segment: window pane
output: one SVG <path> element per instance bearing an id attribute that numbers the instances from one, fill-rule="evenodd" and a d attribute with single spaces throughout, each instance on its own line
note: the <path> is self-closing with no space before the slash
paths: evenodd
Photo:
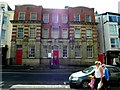
<path id="1" fill-rule="evenodd" d="M 81 57 L 81 50 L 80 45 L 75 45 L 75 57 Z"/>
<path id="2" fill-rule="evenodd" d="M 24 20 L 25 18 L 25 13 L 24 12 L 20 12 L 19 15 L 19 20 Z"/>
<path id="3" fill-rule="evenodd" d="M 68 21 L 67 16 L 67 15 L 62 15 L 62 23 L 67 23 L 67 19 Z"/>
<path id="4" fill-rule="evenodd" d="M 63 29 L 62 34 L 62 38 L 68 38 L 68 29 Z"/>
<path id="5" fill-rule="evenodd" d="M 52 15 L 52 22 L 54 23 L 58 23 L 58 15 L 54 14 L 56 15 Z"/>
<path id="6" fill-rule="evenodd" d="M 7 24 L 7 17 L 5 15 L 3 19 L 3 24 Z"/>
<path id="7" fill-rule="evenodd" d="M 80 18 L 79 14 L 75 14 L 74 17 L 74 21 L 80 21 Z"/>
<path id="8" fill-rule="evenodd" d="M 18 37 L 23 37 L 23 29 L 24 28 L 20 27 L 18 29 Z"/>
<path id="9" fill-rule="evenodd" d="M 43 19 L 44 23 L 49 23 L 49 14 L 43 14 Z"/>
<path id="10" fill-rule="evenodd" d="M 31 37 L 35 37 L 35 28 L 30 28 L 29 36 Z"/>
<path id="11" fill-rule="evenodd" d="M 90 15 L 86 15 L 86 22 L 91 22 L 91 18 Z"/>
<path id="12" fill-rule="evenodd" d="M 111 38 L 111 48 L 118 48 L 118 38 Z"/>
<path id="13" fill-rule="evenodd" d="M 117 22 L 117 17 L 115 16 L 109 16 L 109 21 L 112 22 Z"/>
<path id="14" fill-rule="evenodd" d="M 5 40 L 5 36 L 6 30 L 4 29 L 2 29 L 1 35 L 1 39 L 4 40 Z"/>
<path id="15" fill-rule="evenodd" d="M 59 38 L 59 29 L 57 28 L 52 28 L 52 33 L 51 31 L 52 35 L 51 37 L 54 38 Z"/>
<path id="16" fill-rule="evenodd" d="M 37 14 L 35 13 L 31 13 L 30 17 L 31 15 L 30 20 L 37 20 Z"/>
<path id="17" fill-rule="evenodd" d="M 118 34 L 117 30 L 117 26 L 115 25 L 109 25 L 110 30 L 110 34 L 113 35 L 117 35 Z"/>
<path id="18" fill-rule="evenodd" d="M 80 28 L 75 28 L 75 38 L 80 38 Z"/>
<path id="19" fill-rule="evenodd" d="M 42 31 L 42 38 L 48 38 L 48 29 L 46 28 L 45 27 Z"/>
<path id="20" fill-rule="evenodd" d="M 47 57 L 48 52 L 47 47 L 47 45 L 43 45 L 43 50 L 42 55 L 43 57 Z"/>
<path id="21" fill-rule="evenodd" d="M 63 47 L 63 57 L 67 57 L 67 46 L 65 44 Z"/>
<path id="22" fill-rule="evenodd" d="M 91 29 L 86 29 L 86 37 L 88 38 L 92 38 L 92 33 Z"/>
<path id="23" fill-rule="evenodd" d="M 87 56 L 88 58 L 92 58 L 93 56 L 93 47 L 91 46 L 87 46 Z"/>
<path id="24" fill-rule="evenodd" d="M 30 45 L 29 48 L 29 57 L 31 58 L 35 57 L 35 46 L 34 45 Z"/>

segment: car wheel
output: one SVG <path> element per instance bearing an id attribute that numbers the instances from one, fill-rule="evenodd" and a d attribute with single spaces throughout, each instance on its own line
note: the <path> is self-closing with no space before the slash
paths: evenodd
<path id="1" fill-rule="evenodd" d="M 83 88 L 88 88 L 89 87 L 88 83 L 90 82 L 88 81 L 83 81 L 81 85 Z"/>

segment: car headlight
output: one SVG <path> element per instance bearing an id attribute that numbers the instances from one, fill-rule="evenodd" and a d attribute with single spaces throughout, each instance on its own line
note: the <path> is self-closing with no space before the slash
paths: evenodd
<path id="1" fill-rule="evenodd" d="M 70 75 L 69 80 L 73 80 L 76 81 L 80 78 L 79 77 L 75 77 L 71 76 Z"/>

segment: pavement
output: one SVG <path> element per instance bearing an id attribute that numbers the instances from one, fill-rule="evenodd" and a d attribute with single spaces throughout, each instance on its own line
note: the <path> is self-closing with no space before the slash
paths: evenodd
<path id="1" fill-rule="evenodd" d="M 58 69 L 70 69 L 68 70 L 73 69 L 78 69 L 79 71 L 80 68 L 84 68 L 83 69 L 87 67 L 89 67 L 89 65 L 64 65 L 54 66 L 44 65 L 34 66 L 20 65 L 10 65 L 8 66 L 2 66 L 2 72 L 16 71 L 26 71 L 33 70 L 31 71 L 45 70 Z"/>

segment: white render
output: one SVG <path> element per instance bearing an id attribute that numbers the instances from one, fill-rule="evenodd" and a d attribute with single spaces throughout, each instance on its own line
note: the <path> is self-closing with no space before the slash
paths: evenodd
<path id="1" fill-rule="evenodd" d="M 10 51 L 11 51 L 11 36 L 12 36 L 12 23 L 10 22 L 10 20 L 13 20 L 13 16 L 14 16 L 14 11 L 11 10 L 9 10 L 10 7 L 9 6 L 7 3 L 4 2 L 0 2 L 0 7 L 2 6 L 4 6 L 4 8 L 0 8 L 0 33 L 2 32 L 2 29 L 5 29 L 7 31 L 5 32 L 5 39 L 4 40 L 1 40 L 1 47 L 4 47 L 6 45 L 8 46 L 7 56 L 6 56 L 6 59 L 10 59 Z M 4 24 L 2 22 L 3 21 L 3 14 L 5 17 L 7 17 L 7 23 L 6 24 Z M 0 36 L 1 39 L 1 36 Z M 8 7 L 9 7 L 9 8 Z M 3 9 L 4 9 L 4 10 Z M 1 35 L 1 34 L 0 34 Z"/>
<path id="2" fill-rule="evenodd" d="M 118 22 L 109 22 L 109 17 L 108 19 L 109 15 L 109 13 L 105 14 L 107 15 L 101 14 L 99 14 L 95 16 L 96 18 L 96 22 L 98 22 L 97 28 L 98 32 L 98 37 L 99 35 L 98 39 L 99 43 L 99 47 L 100 53 L 104 53 L 105 51 L 112 50 L 120 50 L 120 42 L 118 28 Z M 118 41 L 119 45 L 118 43 L 119 47 L 117 48 L 111 48 L 111 43 L 110 39 L 111 37 L 114 38 L 118 38 L 119 42 Z M 115 35 L 110 35 L 110 26 L 108 25 L 117 25 L 116 30 L 117 28 L 117 34 Z M 113 16 L 118 16 L 117 15 L 113 15 Z M 112 13 L 111 15 L 110 13 L 110 16 L 112 16 Z"/>

